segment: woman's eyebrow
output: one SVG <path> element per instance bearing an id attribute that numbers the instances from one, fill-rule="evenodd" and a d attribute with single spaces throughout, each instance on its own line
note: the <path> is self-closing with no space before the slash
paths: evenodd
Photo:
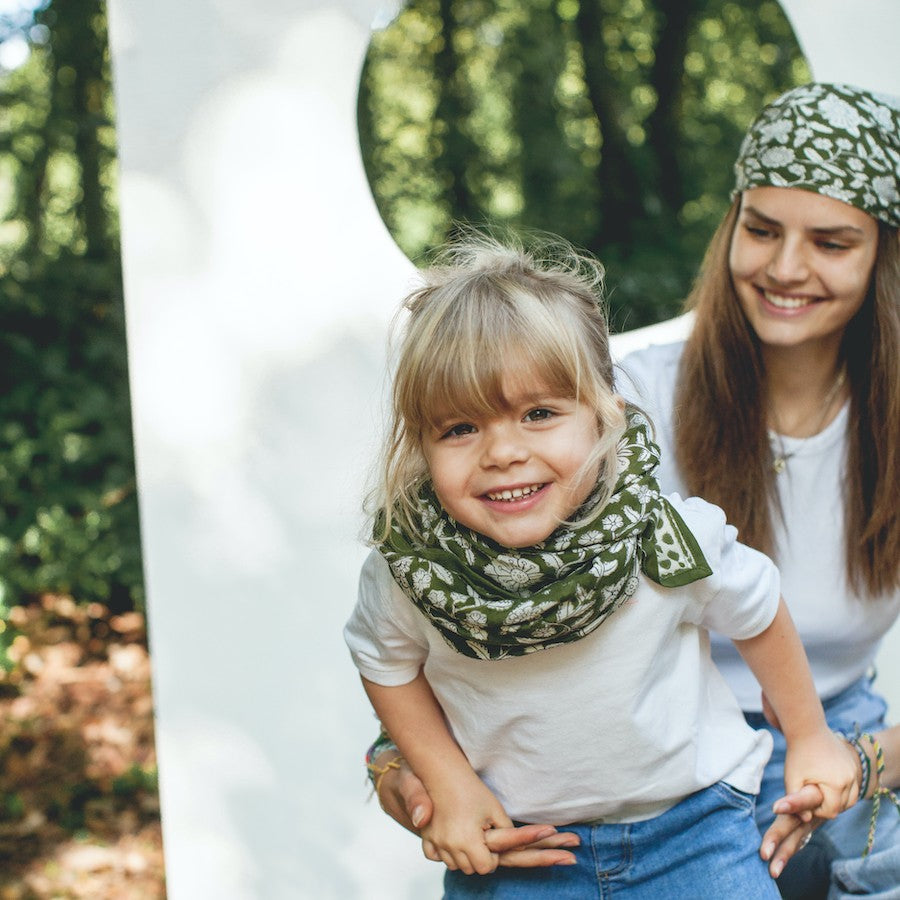
<path id="1" fill-rule="evenodd" d="M 842 234 L 862 236 L 864 233 L 862 229 L 855 226 L 847 225 L 837 225 L 839 226 L 815 228 L 809 230 L 818 235 L 837 236 Z"/>
<path id="2" fill-rule="evenodd" d="M 746 205 L 742 211 L 755 217 L 768 224 L 775 225 L 780 225 L 781 223 L 777 220 L 766 215 L 751 205 Z"/>
<path id="3" fill-rule="evenodd" d="M 856 235 L 860 236 L 864 234 L 862 229 L 852 225 L 846 224 L 832 226 L 811 228 L 810 227 L 809 232 L 819 235 L 833 236 L 844 233 Z M 759 210 L 749 205 L 744 208 L 744 212 L 748 213 L 753 216 L 769 225 L 780 226 L 781 222 L 766 215 Z"/>

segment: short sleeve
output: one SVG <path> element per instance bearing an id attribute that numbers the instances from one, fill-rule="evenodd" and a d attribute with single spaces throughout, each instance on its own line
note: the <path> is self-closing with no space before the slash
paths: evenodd
<path id="1" fill-rule="evenodd" d="M 699 498 L 682 499 L 676 494 L 669 497 L 697 539 L 714 574 L 698 583 L 697 599 L 688 613 L 689 620 L 710 630 L 718 632 L 734 640 L 742 640 L 755 637 L 769 626 L 777 613 L 780 596 L 780 576 L 777 568 L 767 556 L 739 542 L 737 529 L 728 524 L 721 509 Z"/>
<path id="2" fill-rule="evenodd" d="M 408 683 L 416 677 L 428 653 L 428 643 L 423 631 L 424 619 L 402 592 L 394 580 L 386 561 L 377 551 L 372 551 L 363 564 L 360 576 L 357 603 L 344 629 L 344 637 L 354 662 L 363 677 L 382 686 L 396 686 Z"/>

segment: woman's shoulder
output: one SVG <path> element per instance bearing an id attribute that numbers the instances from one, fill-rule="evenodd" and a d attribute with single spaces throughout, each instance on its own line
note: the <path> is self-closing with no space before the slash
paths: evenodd
<path id="1" fill-rule="evenodd" d="M 637 405 L 647 413 L 656 427 L 658 433 L 668 434 L 677 375 L 684 343 L 680 342 L 651 345 L 628 354 L 619 362 L 616 383 L 617 390 L 626 400 Z"/>
<path id="2" fill-rule="evenodd" d="M 683 340 L 671 342 L 651 344 L 633 351 L 622 357 L 618 364 L 621 370 L 629 373 L 634 372 L 649 373 L 664 372 L 678 367 L 685 344 Z"/>
<path id="3" fill-rule="evenodd" d="M 639 399 L 648 396 L 658 396 L 661 387 L 671 390 L 674 385 L 684 346 L 684 341 L 662 344 L 654 344 L 632 352 L 621 359 L 618 363 L 619 376 L 617 380 L 620 392 L 629 399 Z"/>

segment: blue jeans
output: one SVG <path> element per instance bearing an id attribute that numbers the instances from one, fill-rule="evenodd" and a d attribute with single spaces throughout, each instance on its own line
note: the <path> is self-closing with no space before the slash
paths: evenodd
<path id="1" fill-rule="evenodd" d="M 815 832 L 808 846 L 790 861 L 778 881 L 779 889 L 786 900 L 841 900 L 845 898 L 863 896 L 900 900 L 900 816 L 891 803 L 882 800 L 873 850 L 865 860 L 860 857 L 865 847 L 872 808 L 872 801 L 863 801 L 833 820 L 825 823 Z M 885 727 L 886 703 L 872 688 L 872 679 L 866 676 L 823 704 L 829 726 L 834 730 L 852 734 L 857 726 L 863 731 L 875 732 Z M 769 730 L 773 737 L 774 749 L 764 775 L 755 813 L 761 834 L 773 821 L 772 805 L 784 792 L 784 767 L 785 743 L 783 735 L 770 727 L 761 714 L 748 713 L 745 717 L 752 728 Z"/>
<path id="2" fill-rule="evenodd" d="M 489 897 L 498 900 L 653 900 L 755 900 L 778 899 L 778 892 L 758 854 L 760 839 L 754 819 L 754 798 L 721 782 L 690 796 L 656 818 L 628 824 L 566 825 L 559 829 L 579 834 L 582 846 L 574 849 L 577 864 L 539 869 L 500 869 L 485 877 L 448 871 L 444 879 L 444 900 L 472 900 Z"/>

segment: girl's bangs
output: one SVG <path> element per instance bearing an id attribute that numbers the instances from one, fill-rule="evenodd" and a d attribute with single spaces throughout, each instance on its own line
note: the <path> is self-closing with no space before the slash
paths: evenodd
<path id="1" fill-rule="evenodd" d="M 566 359 L 554 342 L 537 342 L 520 339 L 507 342 L 504 350 L 499 352 L 494 341 L 454 341 L 451 347 L 445 346 L 431 357 L 418 381 L 419 387 L 407 420 L 423 427 L 435 428 L 450 418 L 480 418 L 509 408 L 508 391 L 512 382 L 528 379 L 540 384 L 553 394 L 575 397 L 578 392 L 578 360 Z"/>

